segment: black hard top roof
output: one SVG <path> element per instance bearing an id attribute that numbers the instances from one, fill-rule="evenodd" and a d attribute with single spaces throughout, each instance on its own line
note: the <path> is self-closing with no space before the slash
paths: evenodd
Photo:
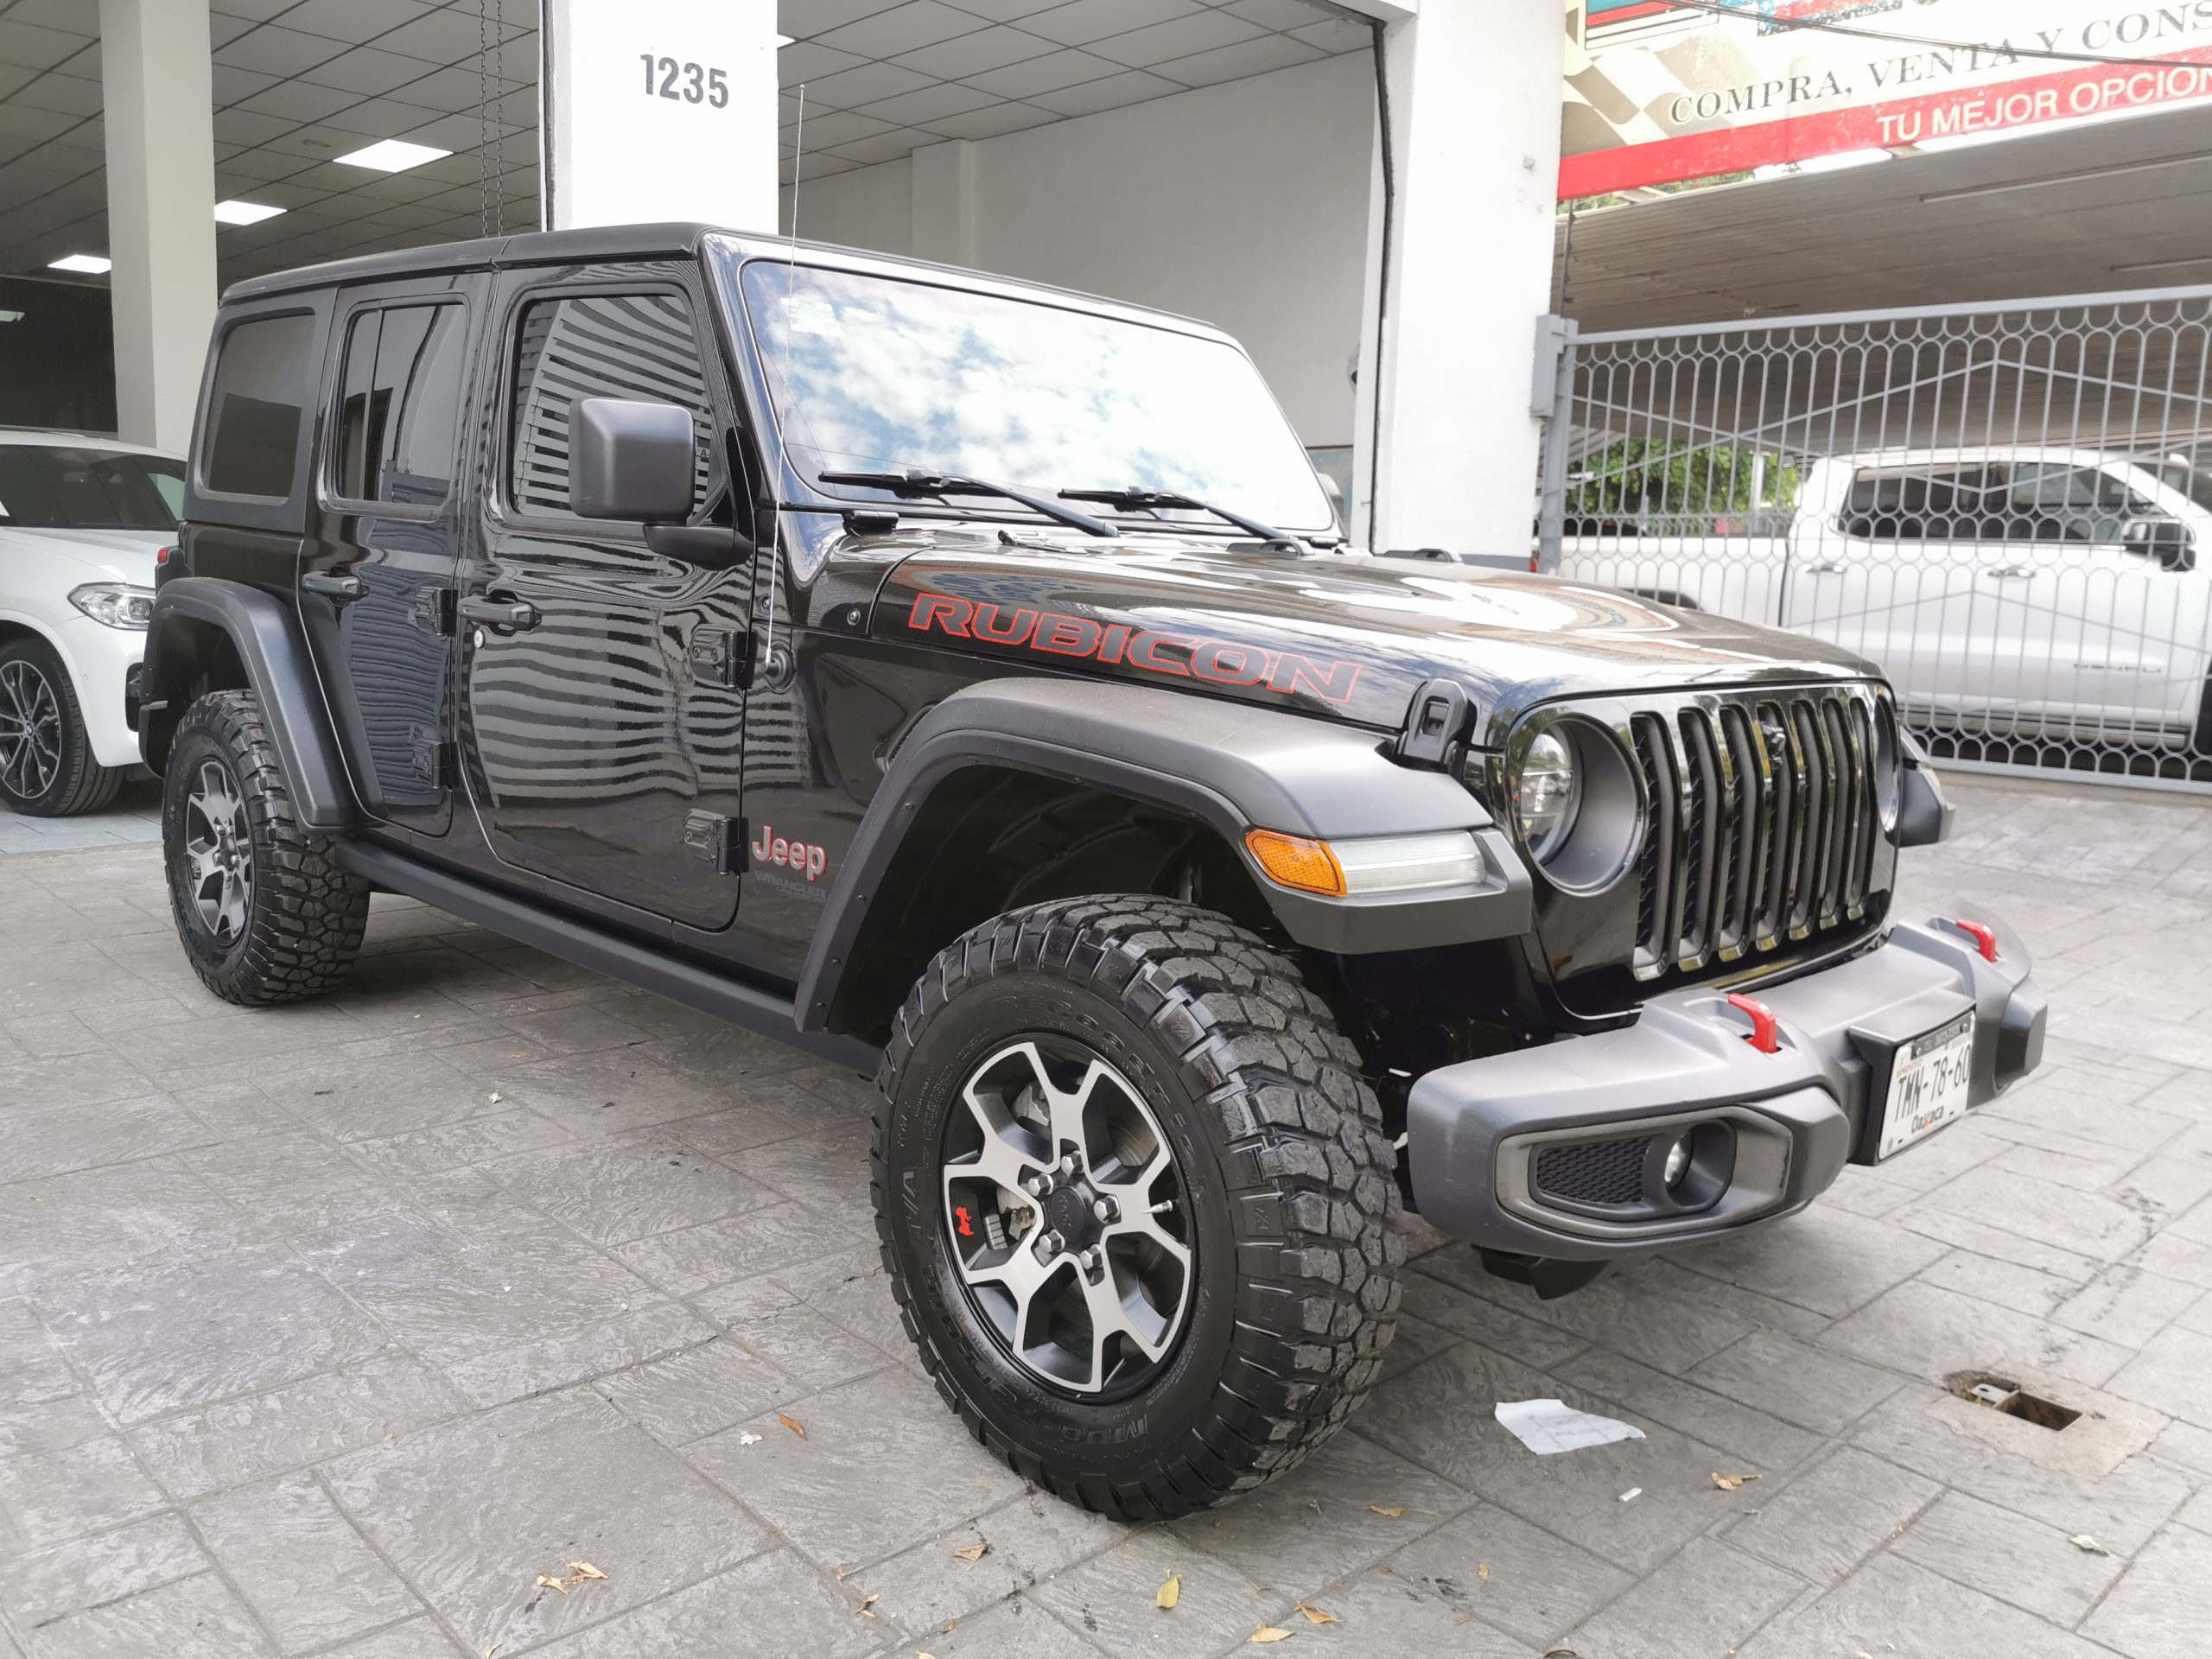
<path id="1" fill-rule="evenodd" d="M 702 236 L 723 228 L 699 223 L 665 223 L 514 234 L 404 249 L 309 265 L 250 278 L 231 285 L 222 296 L 225 303 L 308 289 L 455 270 L 550 263 L 685 257 L 697 253 Z"/>

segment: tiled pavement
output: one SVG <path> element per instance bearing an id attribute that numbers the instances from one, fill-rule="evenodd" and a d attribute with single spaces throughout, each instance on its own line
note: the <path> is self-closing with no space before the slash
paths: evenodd
<path id="1" fill-rule="evenodd" d="M 775 1656 L 1200 1656 L 1239 1651 L 1262 1622 L 1293 1631 L 1291 1651 L 1606 1659 L 2202 1656 L 2212 1608 L 2212 809 L 2153 795 L 1962 784 L 1960 838 L 1910 867 L 1919 907 L 1952 891 L 2029 938 L 2056 1006 L 2049 1067 L 2031 1085 L 1756 1240 L 1652 1263 L 1549 1306 L 1479 1274 L 1467 1252 L 1421 1234 L 1389 1376 L 1350 1431 L 1291 1478 L 1236 1505 L 1171 1526 L 1128 1530 L 1037 1496 L 969 1442 L 917 1373 L 894 1324 L 868 1239 L 861 1083 L 414 906 L 380 899 L 357 980 L 325 1005 L 244 1014 L 204 995 L 174 945 L 154 848 L 119 845 L 0 858 L 0 1656 L 344 1655 L 349 1659 Z M 1497 1428 L 1492 1402 L 1539 1395 L 1630 1419 L 1647 1440 L 1539 1461 Z M 1945 1395 L 1942 1379 L 1967 1368 L 2020 1370 L 2092 1414 L 2057 1434 Z"/>
<path id="2" fill-rule="evenodd" d="M 0 855 L 155 842 L 161 837 L 159 781 L 142 774 L 138 780 L 125 782 L 109 807 L 100 812 L 65 818 L 40 818 L 20 815 L 0 803 Z"/>

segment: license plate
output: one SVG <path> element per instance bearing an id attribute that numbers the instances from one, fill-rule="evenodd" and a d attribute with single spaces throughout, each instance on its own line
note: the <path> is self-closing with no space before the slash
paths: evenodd
<path id="1" fill-rule="evenodd" d="M 1974 1014 L 1971 1011 L 1929 1033 L 1899 1044 L 1895 1051 L 1877 1157 L 1884 1160 L 1964 1116 L 1968 1105 L 1974 1033 Z"/>

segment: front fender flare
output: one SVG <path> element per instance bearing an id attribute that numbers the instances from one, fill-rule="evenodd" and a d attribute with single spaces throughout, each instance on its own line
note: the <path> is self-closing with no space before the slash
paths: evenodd
<path id="1" fill-rule="evenodd" d="M 801 969 L 795 1007 L 802 1030 L 826 1024 L 868 912 L 912 822 L 932 791 L 957 772 L 981 765 L 1036 772 L 1155 803 L 1208 823 L 1242 858 L 1284 931 L 1300 945 L 1341 954 L 1361 954 L 1521 937 L 1533 927 L 1532 883 L 1518 855 L 1477 798 L 1448 774 L 1395 765 L 1379 734 L 1309 717 L 1161 690 L 1074 679 L 1001 678 L 961 688 L 919 720 L 897 748 L 827 898 L 826 918 Z M 1244 831 L 1255 827 L 1326 839 L 1464 830 L 1477 836 L 1488 868 L 1482 884 L 1336 899 L 1288 892 L 1266 880 L 1244 846 Z"/>
<path id="2" fill-rule="evenodd" d="M 228 639 L 259 702 L 284 772 L 298 821 L 305 828 L 325 831 L 348 828 L 355 820 L 353 803 L 308 651 L 295 616 L 274 595 L 243 584 L 206 577 L 177 577 L 157 588 L 145 645 L 139 725 L 142 757 L 155 772 L 162 772 L 171 739 L 191 688 L 208 671 L 217 636 Z"/>

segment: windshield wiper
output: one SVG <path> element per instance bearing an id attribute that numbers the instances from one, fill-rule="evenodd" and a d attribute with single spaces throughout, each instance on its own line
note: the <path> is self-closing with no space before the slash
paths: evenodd
<path id="1" fill-rule="evenodd" d="M 1156 512 L 1162 509 L 1193 510 L 1211 513 L 1274 547 L 1297 550 L 1301 544 L 1288 533 L 1219 505 L 1179 493 L 1136 487 L 1116 489 L 1061 490 L 1062 499 L 1098 502 L 1122 510 L 1149 509 Z"/>
<path id="2" fill-rule="evenodd" d="M 910 469 L 898 472 L 826 472 L 817 474 L 821 482 L 876 487 L 903 495 L 988 495 L 1006 499 L 1091 536 L 1118 539 L 1119 531 L 1104 521 L 1016 488 L 971 477 Z"/>

